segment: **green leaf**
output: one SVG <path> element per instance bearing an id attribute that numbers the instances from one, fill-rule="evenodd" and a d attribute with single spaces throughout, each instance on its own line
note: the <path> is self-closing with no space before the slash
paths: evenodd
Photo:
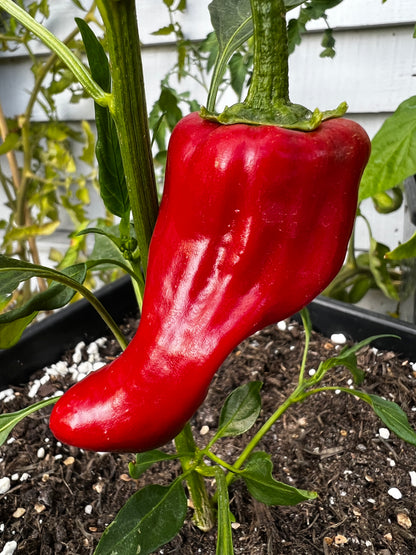
<path id="1" fill-rule="evenodd" d="M 316 383 L 321 381 L 327 371 L 338 366 L 344 366 L 349 369 L 353 377 L 355 383 L 359 385 L 362 383 L 365 377 L 365 372 L 357 366 L 357 362 L 356 353 L 364 347 L 379 339 L 388 337 L 400 339 L 400 337 L 392 334 L 380 334 L 378 335 L 370 336 L 350 347 L 344 347 L 336 357 L 332 357 L 322 362 L 319 366 L 318 370 L 315 375 L 311 378 L 310 383 Z"/>
<path id="2" fill-rule="evenodd" d="M 15 426 L 22 420 L 27 416 L 38 410 L 54 403 L 60 398 L 57 396 L 52 398 L 46 399 L 13 413 L 0 414 L 0 446 L 5 443 L 9 435 Z"/>
<path id="3" fill-rule="evenodd" d="M 261 382 L 258 381 L 245 384 L 235 389 L 227 398 L 221 412 L 219 424 L 219 429 L 210 443 L 211 445 L 220 438 L 237 436 L 242 434 L 251 428 L 257 419 L 261 409 L 261 401 L 259 393 L 262 386 Z"/>
<path id="4" fill-rule="evenodd" d="M 402 260 L 416 257 L 416 232 L 409 240 L 402 244 L 401 244 L 393 250 L 386 253 L 385 256 L 388 260 Z"/>
<path id="5" fill-rule="evenodd" d="M 18 318 L 13 321 L 6 323 L 0 323 L 0 349 L 7 349 L 13 346 L 18 342 L 27 326 L 30 324 L 37 315 L 37 312 L 33 312 L 25 317 Z"/>
<path id="6" fill-rule="evenodd" d="M 229 507 L 230 503 L 227 484 L 224 471 L 216 465 L 215 470 L 215 474 L 217 489 L 218 524 L 217 531 L 217 538 L 216 553 L 219 555 L 234 555 L 232 535 L 232 526 L 231 528 L 232 517 Z"/>
<path id="7" fill-rule="evenodd" d="M 7 153 L 13 150 L 18 146 L 20 139 L 19 135 L 16 133 L 9 133 L 6 137 L 4 141 L 0 145 L 0 155 L 6 154 Z"/>
<path id="8" fill-rule="evenodd" d="M 95 137 L 92 131 L 89 123 L 85 120 L 83 120 L 81 125 L 83 130 L 85 134 L 86 139 L 82 154 L 79 159 L 92 166 L 94 165 L 95 157 L 94 155 L 95 151 Z"/>
<path id="9" fill-rule="evenodd" d="M 136 462 L 129 463 L 129 470 L 130 476 L 134 479 L 138 479 L 149 467 L 158 462 L 166 460 L 172 460 L 177 459 L 177 455 L 169 455 L 159 450 L 152 450 L 147 452 L 136 454 Z"/>
<path id="10" fill-rule="evenodd" d="M 102 87 L 105 92 L 111 92 L 111 75 L 107 56 L 100 42 L 84 19 L 79 18 L 75 18 L 75 21 L 80 31 L 86 51 L 91 73 L 95 81 Z"/>
<path id="11" fill-rule="evenodd" d="M 120 264 L 121 263 L 125 264 L 126 262 L 121 251 L 122 240 L 119 236 L 119 230 L 117 226 L 102 226 L 104 227 L 89 228 L 80 233 L 82 234 L 89 233 L 94 233 L 95 237 L 94 245 L 90 257 L 90 259 L 94 261 L 103 260 L 114 260 L 114 263 Z M 101 269 L 109 268 L 109 266 L 103 265 Z"/>
<path id="12" fill-rule="evenodd" d="M 320 57 L 324 58 L 325 57 L 333 58 L 335 55 L 335 48 L 334 50 L 335 42 L 335 38 L 334 40 L 332 29 L 326 29 L 324 32 L 323 37 L 321 42 L 321 46 L 325 49 L 320 53 Z"/>
<path id="13" fill-rule="evenodd" d="M 85 268 L 85 264 L 78 264 L 61 271 L 54 270 L 45 266 L 34 264 L 5 256 L 0 254 L 0 296 L 9 294 L 15 290 L 21 282 L 25 281 L 30 278 L 39 276 L 48 279 L 69 284 L 71 280 L 75 280 L 79 282 L 77 276 L 81 276 Z"/>
<path id="14" fill-rule="evenodd" d="M 6 236 L 7 240 L 12 241 L 17 241 L 26 240 L 31 237 L 44 236 L 48 236 L 54 233 L 59 226 L 61 221 L 57 220 L 56 221 L 48 222 L 40 225 L 34 224 L 23 227 L 19 227 L 13 228 L 7 232 Z"/>
<path id="15" fill-rule="evenodd" d="M 391 401 L 388 401 L 378 396 L 366 393 L 358 390 L 354 390 L 341 387 L 340 390 L 358 397 L 369 404 L 373 409 L 376 414 L 389 429 L 393 432 L 401 439 L 408 443 L 416 446 L 416 432 L 410 425 L 406 413 L 395 403 Z"/>
<path id="16" fill-rule="evenodd" d="M 118 513 L 115 519 L 105 530 L 95 551 L 95 555 L 149 555 L 176 536 L 183 524 L 187 509 L 187 502 L 185 493 L 180 481 L 176 481 L 171 486 L 167 487 L 156 485 L 150 485 L 135 493 Z"/>
<path id="17" fill-rule="evenodd" d="M 86 11 L 86 9 L 84 8 L 79 0 L 72 0 L 73 3 L 79 8 L 84 11 Z"/>
<path id="18" fill-rule="evenodd" d="M 397 301 L 399 301 L 399 294 L 390 277 L 386 262 L 385 255 L 391 250 L 385 245 L 376 241 L 373 237 L 370 238 L 369 261 L 370 269 L 376 283 L 379 288 L 387 297 Z"/>
<path id="19" fill-rule="evenodd" d="M 401 184 L 406 178 L 416 173 L 416 96 L 412 96 L 399 105 L 395 113 L 386 120 L 372 141 L 372 149 L 370 159 L 362 178 L 359 195 L 360 201 Z"/>
<path id="20" fill-rule="evenodd" d="M 244 480 L 251 495 L 259 501 L 268 505 L 282 505 L 284 506 L 295 505 L 303 501 L 318 498 L 316 493 L 298 489 L 283 483 L 276 481 L 272 476 L 273 465 L 270 457 L 267 453 L 261 452 L 256 452 L 251 456 L 246 465 L 239 475 Z"/>
<path id="21" fill-rule="evenodd" d="M 158 36 L 162 36 L 171 34 L 175 32 L 175 28 L 173 24 L 170 24 L 170 25 L 159 28 L 158 30 L 151 33 L 153 35 Z"/>
<path id="22" fill-rule="evenodd" d="M 372 277 L 364 273 L 358 273 L 358 274 L 351 287 L 347 294 L 348 296 L 348 302 L 355 304 L 359 302 L 367 293 L 374 285 L 374 281 Z"/>
<path id="23" fill-rule="evenodd" d="M 247 70 L 246 66 L 244 62 L 244 57 L 238 52 L 231 57 L 229 64 L 231 81 L 231 87 L 236 93 L 238 97 L 241 97 L 244 85 L 247 75 Z"/>
<path id="24" fill-rule="evenodd" d="M 72 288 L 61 283 L 52 283 L 48 289 L 31 297 L 25 304 L 9 311 L 0 314 L 0 348 L 5 349 L 10 347 L 16 343 L 27 326 L 35 317 L 39 311 L 46 311 L 58 309 L 68 304 L 75 294 L 76 291 Z M 81 284 L 85 280 L 86 274 L 86 264 L 77 264 L 62 270 L 62 276 L 67 276 Z M 17 277 L 23 278 L 21 282 L 33 276 L 10 270 L 12 271 L 1 274 L 1 283 L 4 288 L 9 288 L 14 284 Z M 35 270 L 33 275 L 38 275 Z"/>
<path id="25" fill-rule="evenodd" d="M 218 40 L 219 49 L 210 86 L 210 89 L 207 102 L 207 109 L 211 112 L 215 112 L 215 103 L 218 90 L 226 70 L 227 64 L 232 54 L 252 36 L 253 32 L 253 26 L 251 16 L 251 11 L 250 0 L 214 0 L 208 5 L 212 24 Z"/>
<path id="26" fill-rule="evenodd" d="M 95 117 L 97 129 L 96 155 L 99 167 L 99 174 L 100 194 L 107 209 L 113 214 L 124 219 L 130 211 L 130 204 L 121 155 L 117 131 L 109 110 L 95 103 Z M 83 39 L 92 75 L 99 85 L 108 93 L 111 89 L 111 75 L 107 57 L 101 44 L 88 25 L 81 19 L 76 20 Z"/>

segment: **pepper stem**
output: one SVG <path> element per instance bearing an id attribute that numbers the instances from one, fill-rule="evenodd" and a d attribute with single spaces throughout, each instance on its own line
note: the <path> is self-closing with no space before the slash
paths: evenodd
<path id="1" fill-rule="evenodd" d="M 283 0 L 251 0 L 252 15 L 254 30 L 254 58 L 253 73 L 249 90 L 245 102 L 246 106 L 261 110 L 269 110 L 270 106 L 282 101 L 289 102 L 289 86 L 288 43 L 286 23 L 286 12 Z"/>
<path id="2" fill-rule="evenodd" d="M 289 84 L 288 41 L 286 19 L 286 10 L 284 0 L 250 0 L 252 14 L 254 34 L 254 49 L 253 72 L 251 83 L 245 101 L 226 108 L 221 114 L 214 114 L 205 108 L 201 108 L 201 116 L 206 119 L 224 124 L 244 123 L 258 125 L 272 125 L 285 128 L 309 131 L 317 128 L 323 120 L 343 116 L 348 106 L 345 102 L 339 105 L 337 109 L 322 112 L 318 109 L 312 111 L 301 105 L 290 102 L 289 97 Z"/>

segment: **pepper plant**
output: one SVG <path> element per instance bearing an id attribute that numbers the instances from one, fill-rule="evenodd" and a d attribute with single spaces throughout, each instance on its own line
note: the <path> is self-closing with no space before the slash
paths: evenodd
<path id="1" fill-rule="evenodd" d="M 286 11 L 302 1 L 253 0 L 236 27 L 235 10 L 226 40 L 218 25 L 224 21 L 223 4 L 215 0 L 210 4 L 213 26 L 221 41 L 206 107 L 183 118 L 174 128 L 168 149 L 165 186 L 159 210 L 146 107 L 134 0 L 97 0 L 97 5 L 107 31 L 109 65 L 104 51 L 85 21 L 77 20 L 86 47 L 90 71 L 64 45 L 10 0 L 0 0 L 0 4 L 56 52 L 95 101 L 97 128 L 97 156 L 101 177 L 111 174 L 114 185 L 101 191 L 120 220 L 120 237 L 92 227 L 85 232 L 106 236 L 128 255 L 122 266 L 133 278 L 142 316 L 136 335 L 128 346 L 111 317 L 82 284 L 87 264 L 74 266 L 62 272 L 1 257 L 0 268 L 8 287 L 37 274 L 53 280 L 47 301 L 54 304 L 70 287 L 85 294 L 104 317 L 125 350 L 116 360 L 85 378 L 58 398 L 48 399 L 18 413 L 0 417 L 0 438 L 4 441 L 13 426 L 27 414 L 53 403 L 50 428 L 59 440 L 89 450 L 138 452 L 129 472 L 135 479 L 154 462 L 179 458 L 183 470 L 168 486 L 150 485 L 135 493 L 104 533 L 95 553 L 150 554 L 180 531 L 187 511 L 186 483 L 197 527 L 207 531 L 217 523 L 217 552 L 224 555 L 233 553 L 228 487 L 241 478 L 252 496 L 266 504 L 293 505 L 318 495 L 274 480 L 271 454 L 256 450 L 260 441 L 285 411 L 313 394 L 335 388 L 322 383 L 328 371 L 337 366 L 346 365 L 358 387 L 364 381 L 354 354 L 373 337 L 323 362 L 312 377 L 304 376 L 311 326 L 305 306 L 330 283 L 342 265 L 354 221 L 360 179 L 370 153 L 370 142 L 362 127 L 343 117 L 347 105 L 323 111 L 291 103 L 289 96 Z M 306 342 L 298 383 L 291 395 L 263 423 L 234 462 L 216 456 L 217 441 L 249 431 L 260 417 L 260 382 L 247 382 L 230 395 L 220 413 L 218 431 L 205 447 L 196 447 L 189 421 L 205 398 L 211 379 L 227 355 L 244 338 L 267 325 L 301 310 Z M 246 99 L 217 114 L 215 107 L 216 94 L 226 60 L 254 31 L 253 74 Z M 416 445 L 416 435 L 399 407 L 360 389 L 337 388 L 364 400 L 399 437 Z M 177 451 L 170 455 L 158 449 L 173 438 Z M 215 495 L 209 496 L 205 482 L 215 479 Z M 89 266 L 104 262 L 91 260 Z"/>

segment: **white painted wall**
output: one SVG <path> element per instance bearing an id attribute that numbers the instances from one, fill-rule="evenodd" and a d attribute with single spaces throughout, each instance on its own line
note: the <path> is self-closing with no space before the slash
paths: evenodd
<path id="1" fill-rule="evenodd" d="M 309 27 L 311 31 L 290 59 L 291 99 L 313 108 L 318 106 L 322 109 L 334 107 L 343 100 L 348 101 L 350 117 L 363 125 L 372 138 L 386 117 L 394 111 L 400 102 L 416 93 L 416 40 L 412 38 L 416 15 L 415 0 L 387 0 L 383 5 L 381 0 L 345 0 L 342 4 L 328 12 L 328 23 L 335 31 L 337 53 L 334 59 L 319 58 L 321 33 L 325 26 L 323 21 L 312 22 Z M 160 81 L 175 61 L 175 49 L 168 38 L 150 34 L 159 27 L 170 23 L 162 0 L 141 0 L 137 3 L 140 33 L 143 44 L 143 59 L 147 99 L 150 108 L 158 94 Z M 29 62 L 19 49 L 10 54 L 0 54 L 0 99 L 6 114 L 11 116 L 24 110 L 32 80 Z M 369 201 L 363 208 L 371 220 L 376 238 L 390 245 L 402 241 L 409 232 L 404 209 L 389 216 L 376 216 Z M 211 29 L 207 7 L 210 0 L 188 0 L 188 10 L 179 18 L 186 36 L 194 40 L 203 39 Z M 48 26 L 62 38 L 69 32 L 74 17 L 82 14 L 67 0 L 51 3 L 52 14 Z M 94 118 L 92 103 L 87 100 L 78 105 L 71 105 L 63 95 L 58 108 L 59 118 L 71 121 Z M 192 81 L 184 82 L 184 88 L 190 87 L 201 103 L 205 103 L 205 92 Z M 359 227 L 358 237 L 363 247 L 368 243 L 365 228 Z M 42 45 L 34 42 L 34 51 L 40 54 L 48 52 Z M 42 119 L 41 112 L 35 110 L 35 118 Z M 230 96 L 223 101 L 230 102 Z"/>

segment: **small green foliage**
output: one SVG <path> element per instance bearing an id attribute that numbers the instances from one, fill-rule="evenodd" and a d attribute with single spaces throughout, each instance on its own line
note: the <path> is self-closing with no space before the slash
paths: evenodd
<path id="1" fill-rule="evenodd" d="M 231 437 L 241 435 L 250 429 L 256 421 L 261 409 L 261 400 L 259 392 L 262 386 L 261 382 L 256 381 L 244 384 L 236 389 L 227 397 L 221 413 L 218 430 L 211 443 L 223 437 Z"/>
<path id="2" fill-rule="evenodd" d="M 13 413 L 9 413 L 0 415 L 0 446 L 5 443 L 9 435 L 15 426 L 21 421 L 32 413 L 56 402 L 59 397 L 55 397 L 53 398 L 45 399 L 41 401 L 30 406 Z"/>
<path id="3" fill-rule="evenodd" d="M 387 118 L 372 141 L 372 149 L 369 162 L 364 172 L 360 187 L 360 200 L 370 197 L 398 186 L 408 177 L 416 174 L 416 96 L 413 96 L 401 103 L 393 115 Z"/>
<path id="4" fill-rule="evenodd" d="M 178 533 L 182 526 L 186 515 L 187 503 L 185 492 L 180 482 L 175 480 L 172 485 L 167 487 L 156 485 L 147 486 L 137 492 L 130 498 L 117 515 L 115 519 L 105 530 L 95 551 L 95 555 L 148 555 L 154 552 L 157 548 L 171 540 Z"/>
<path id="5" fill-rule="evenodd" d="M 262 452 L 257 452 L 252 454 L 245 467 L 240 474 L 247 486 L 250 493 L 254 498 L 263 503 L 269 505 L 282 505 L 286 506 L 295 505 L 303 501 L 317 498 L 317 493 L 298 489 L 292 486 L 276 481 L 272 476 L 273 465 L 269 454 Z"/>
<path id="6" fill-rule="evenodd" d="M 129 470 L 130 476 L 134 479 L 139 479 L 142 474 L 155 463 L 162 461 L 177 459 L 177 455 L 169 455 L 159 450 L 152 450 L 144 453 L 136 454 L 136 461 L 129 463 Z"/>

